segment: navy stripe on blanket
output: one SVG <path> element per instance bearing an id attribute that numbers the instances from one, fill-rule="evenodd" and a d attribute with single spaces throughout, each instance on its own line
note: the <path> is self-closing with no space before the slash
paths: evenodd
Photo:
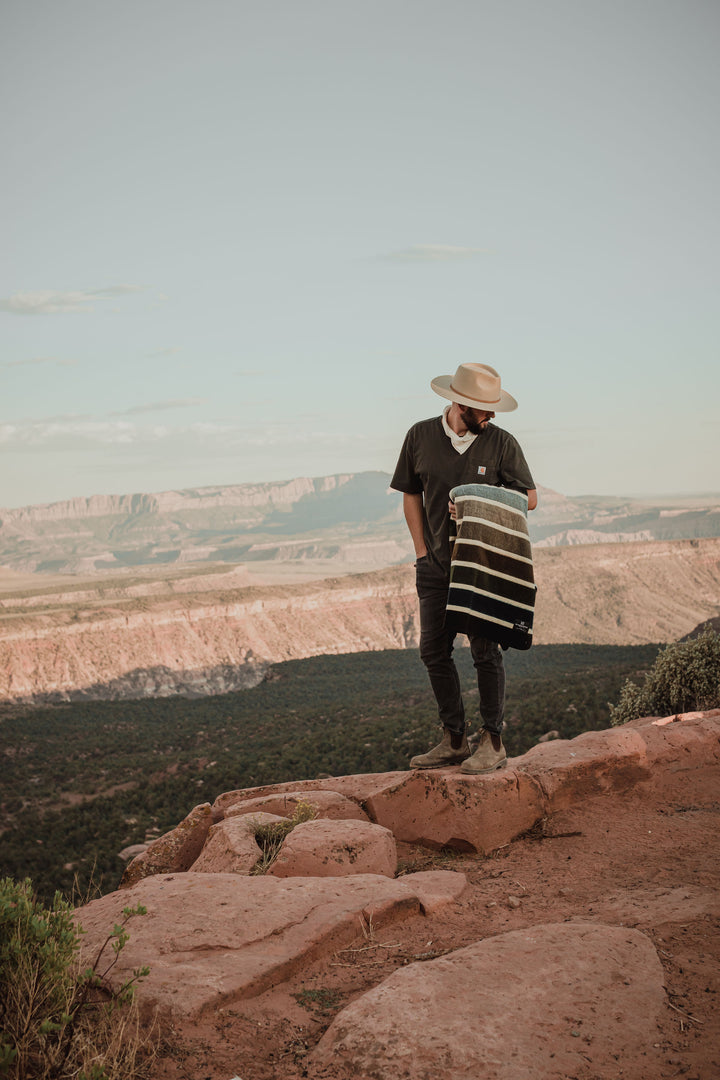
<path id="1" fill-rule="evenodd" d="M 523 493 L 487 485 L 470 484 L 455 488 L 449 493 L 456 506 L 456 535 L 452 538 L 451 575 L 446 614 L 446 627 L 452 631 L 484 637 L 497 642 L 505 648 L 527 649 L 531 647 L 536 587 L 534 581 L 531 547 L 527 527 L 527 496 Z"/>
<path id="2" fill-rule="evenodd" d="M 453 567 L 452 579 L 455 585 L 479 589 L 494 596 L 498 589 L 498 579 L 497 575 L 480 568 L 456 562 Z M 510 600 L 523 605 L 534 607 L 536 588 L 533 582 L 521 582 L 515 579 L 502 578 L 502 584 L 503 596 Z"/>
<path id="3" fill-rule="evenodd" d="M 524 565 L 495 546 L 487 547 L 481 547 L 464 543 L 459 536 L 453 547 L 452 561 L 494 574 L 497 578 L 501 576 L 517 581 L 533 584 L 532 563 Z"/>

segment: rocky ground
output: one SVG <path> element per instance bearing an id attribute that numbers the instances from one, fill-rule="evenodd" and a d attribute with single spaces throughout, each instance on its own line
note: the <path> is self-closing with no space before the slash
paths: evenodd
<path id="1" fill-rule="evenodd" d="M 708 911 L 705 896 L 720 885 L 716 846 L 720 820 L 716 780 L 708 788 L 668 792 L 666 799 L 596 797 L 580 811 L 566 814 L 548 824 L 548 829 L 513 843 L 490 857 L 444 858 L 413 849 L 404 853 L 412 867 L 461 866 L 468 878 L 468 890 L 456 904 L 432 917 L 419 917 L 371 937 L 360 933 L 351 947 L 306 968 L 282 988 L 177 1030 L 168 1029 L 155 1072 L 157 1080 L 295 1080 L 307 1076 L 348 1079 L 345 1065 L 307 1072 L 305 1059 L 338 1011 L 403 965 L 441 955 L 490 936 L 549 922 L 616 919 L 641 929 L 654 943 L 666 974 L 667 999 L 650 1058 L 618 1062 L 614 1076 L 629 1080 L 715 1080 L 720 1074 L 720 933 L 720 901 Z M 593 1040 L 611 1038 L 615 1019 L 600 1017 L 594 1031 L 578 1038 L 570 1016 L 563 1038 L 577 1056 L 577 1080 L 610 1076 L 593 1068 Z"/>
<path id="2" fill-rule="evenodd" d="M 418 1048 L 413 1072 L 351 1065 L 353 1030 L 336 1022 L 318 1048 L 321 1039 L 339 1013 L 362 1024 L 362 1005 L 405 974 L 419 985 L 438 986 L 438 964 L 445 963 L 451 989 L 431 1002 L 432 1023 L 453 1027 L 459 1045 L 481 1032 L 503 1060 L 483 1075 L 511 1080 L 532 1077 L 565 1080 L 715 1080 L 720 1074 L 720 933 L 720 862 L 716 845 L 720 820 L 717 755 L 688 769 L 680 759 L 658 770 L 651 781 L 629 782 L 584 797 L 580 787 L 568 807 L 546 816 L 522 836 L 487 855 L 448 853 L 400 842 L 401 875 L 441 869 L 464 873 L 468 884 L 457 900 L 381 927 L 359 923 L 356 938 L 305 962 L 275 989 L 202 1012 L 200 1018 L 164 1021 L 156 1080 L 348 1080 L 352 1076 L 432 1076 L 438 1080 L 472 1075 L 453 1054 L 444 1067 L 422 1072 L 423 1055 L 436 1033 L 423 1023 L 418 991 L 392 995 L 387 1010 L 394 1027 L 384 1049 L 408 1043 Z M 556 997 L 532 1000 L 523 992 L 533 982 L 541 996 L 545 968 L 534 969 L 527 941 L 545 941 L 557 948 L 561 972 L 571 971 L 577 991 L 552 1016 L 537 1009 Z M 540 1067 L 526 1064 L 543 1038 L 553 1042 Z M 646 949 L 644 962 L 623 960 L 613 934 L 624 948 Z M 634 1052 L 628 1054 L 627 1024 L 642 1031 Z M 475 1015 L 475 1000 L 484 992 L 488 1015 Z M 568 993 L 569 979 L 561 979 L 557 994 Z M 610 969 L 602 969 L 606 956 L 614 957 Z"/>

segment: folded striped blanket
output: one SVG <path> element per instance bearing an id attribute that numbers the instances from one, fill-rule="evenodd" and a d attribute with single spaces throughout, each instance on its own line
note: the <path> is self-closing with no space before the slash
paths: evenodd
<path id="1" fill-rule="evenodd" d="M 484 637 L 497 642 L 504 648 L 529 649 L 531 645 L 536 587 L 534 583 L 532 554 L 527 525 L 527 496 L 520 492 L 488 485 L 470 484 L 454 488 L 449 494 L 457 509 L 455 536 L 451 535 L 452 550 L 450 583 L 445 625 L 456 632 Z"/>

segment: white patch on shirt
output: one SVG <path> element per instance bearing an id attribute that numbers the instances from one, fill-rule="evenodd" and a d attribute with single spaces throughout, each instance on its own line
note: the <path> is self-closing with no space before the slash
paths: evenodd
<path id="1" fill-rule="evenodd" d="M 478 471 L 478 475 L 484 476 L 486 473 L 486 467 L 484 466 L 478 466 L 477 473 Z"/>

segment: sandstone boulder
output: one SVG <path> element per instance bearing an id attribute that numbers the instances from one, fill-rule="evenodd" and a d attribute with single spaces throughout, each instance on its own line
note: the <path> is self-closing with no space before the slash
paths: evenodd
<path id="1" fill-rule="evenodd" d="M 720 763 L 720 709 L 703 712 L 687 712 L 663 718 L 647 718 L 633 722 L 646 742 L 649 763 L 653 771 L 661 767 L 676 772 L 695 770 L 700 767 L 713 767 Z"/>
<path id="2" fill-rule="evenodd" d="M 190 868 L 190 872 L 249 874 L 262 856 L 262 850 L 256 839 L 256 833 L 259 826 L 283 822 L 285 818 L 263 812 L 246 816 L 231 818 L 212 826 L 202 851 Z"/>
<path id="3" fill-rule="evenodd" d="M 647 745 L 640 731 L 626 725 L 618 728 L 586 732 L 571 740 L 555 740 L 535 746 L 521 758 L 513 759 L 512 766 L 525 777 L 532 779 L 538 786 L 548 809 L 555 811 L 564 809 L 581 798 L 610 790 L 625 790 L 648 777 Z"/>
<path id="4" fill-rule="evenodd" d="M 220 1004 L 255 996 L 287 979 L 311 959 L 332 954 L 353 941 L 370 921 L 376 930 L 422 912 L 425 906 L 454 901 L 466 886 L 465 876 L 444 870 L 392 879 L 379 875 L 357 875 L 341 878 L 301 878 L 253 877 L 222 873 L 186 873 L 147 877 L 128 890 L 103 896 L 75 912 L 83 931 L 82 956 L 93 957 L 126 906 L 145 905 L 148 914 L 132 918 L 128 926 L 129 939 L 109 977 L 118 986 L 140 966 L 148 964 L 151 972 L 138 991 L 142 1002 L 167 1007 L 178 1016 L 192 1015 Z"/>
<path id="5" fill-rule="evenodd" d="M 580 923 L 543 925 L 495 936 L 436 960 L 398 969 L 378 986 L 342 1010 L 310 1056 L 311 1070 L 334 1065 L 336 1080 L 371 1077 L 375 1080 L 517 1080 L 523 1076 L 557 1080 L 568 1077 L 620 1075 L 623 1060 L 647 1060 L 646 1076 L 659 1075 L 656 1020 L 664 1004 L 663 969 L 651 941 L 639 931 L 620 927 Z"/>
<path id="6" fill-rule="evenodd" d="M 509 769 L 501 770 L 489 776 L 473 777 L 463 775 L 456 769 L 416 770 L 402 775 L 400 782 L 390 782 L 383 788 L 377 788 L 366 800 L 367 810 L 373 820 L 391 829 L 397 840 L 437 848 L 448 847 L 462 851 L 488 853 L 530 828 L 543 814 L 543 803 L 538 785 Z"/>
<path id="7" fill-rule="evenodd" d="M 388 784 L 401 781 L 407 774 L 404 770 L 390 773 L 373 773 L 352 775 L 265 785 L 247 789 L 238 789 L 224 792 L 217 797 L 212 805 L 213 819 L 218 821 L 225 817 L 231 807 L 249 800 L 271 795 L 290 795 L 309 801 L 314 794 L 322 792 L 333 792 L 341 795 L 354 803 L 361 808 L 365 808 L 365 801 L 369 795 L 378 789 L 384 789 Z"/>
<path id="8" fill-rule="evenodd" d="M 556 730 L 551 730 L 539 737 L 538 742 L 543 743 L 551 741 L 560 738 L 560 733 Z"/>
<path id="9" fill-rule="evenodd" d="M 118 852 L 118 857 L 126 863 L 148 850 L 149 843 L 139 843 L 137 844 L 129 845 Z"/>
<path id="10" fill-rule="evenodd" d="M 377 874 L 393 878 L 397 868 L 397 851 L 394 837 L 389 829 L 364 821 L 354 820 L 350 821 L 318 819 L 298 824 L 287 836 L 276 859 L 267 872 L 277 877 L 333 877 L 360 874 Z"/>
<path id="11" fill-rule="evenodd" d="M 226 817 L 260 811 L 291 818 L 299 803 L 308 803 L 314 807 L 318 818 L 368 821 L 367 815 L 356 802 L 337 792 L 329 790 L 301 791 L 289 790 L 279 793 L 248 798 L 227 806 L 225 813 Z"/>
<path id="12" fill-rule="evenodd" d="M 129 888 L 144 877 L 171 872 L 182 872 L 188 870 L 199 856 L 213 822 L 212 811 L 209 802 L 195 807 L 175 829 L 151 842 L 143 852 L 135 857 L 127 866 L 120 883 L 120 889 Z"/>
<path id="13" fill-rule="evenodd" d="M 511 760 L 512 767 L 520 774 L 536 783 L 540 789 L 547 812 L 558 812 L 593 794 L 626 791 L 639 784 L 652 784 L 654 774 L 662 768 L 691 770 L 720 761 L 720 709 L 703 713 L 687 713 L 665 718 L 642 718 L 618 727 L 584 733 L 571 740 L 558 740 L 531 748 L 523 757 Z"/>
<path id="14" fill-rule="evenodd" d="M 465 875 L 459 872 L 446 870 L 420 871 L 402 877 L 401 881 L 410 881 L 413 890 L 418 897 L 423 915 L 430 915 L 438 911 L 452 901 L 458 899 L 465 890 L 467 884 Z"/>

